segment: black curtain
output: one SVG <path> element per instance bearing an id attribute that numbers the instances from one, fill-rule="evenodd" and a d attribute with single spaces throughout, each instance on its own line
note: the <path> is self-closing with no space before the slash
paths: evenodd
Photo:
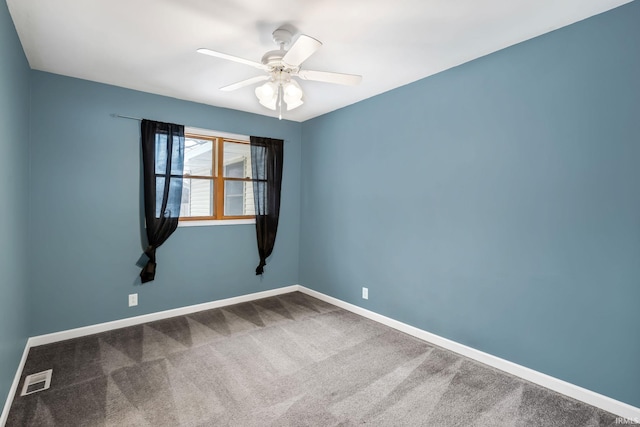
<path id="1" fill-rule="evenodd" d="M 154 280 L 156 269 L 156 249 L 163 244 L 176 229 L 178 224 L 182 192 L 182 178 L 184 163 L 184 126 L 147 120 L 141 120 L 141 134 L 143 169 L 144 195 L 144 205 L 148 245 L 144 252 L 149 259 L 140 274 L 142 284 Z"/>
<path id="2" fill-rule="evenodd" d="M 267 258 L 271 255 L 275 242 L 279 218 L 283 157 L 283 140 L 250 136 L 253 187 L 256 215 L 256 225 L 257 243 L 260 261 L 256 271 L 256 275 L 262 275 Z"/>

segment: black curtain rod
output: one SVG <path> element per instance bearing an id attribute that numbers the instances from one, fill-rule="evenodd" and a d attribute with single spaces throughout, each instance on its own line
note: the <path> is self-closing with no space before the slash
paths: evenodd
<path id="1" fill-rule="evenodd" d="M 109 115 L 115 118 L 120 118 L 132 120 L 140 121 L 144 120 L 141 118 L 130 116 L 122 115 L 114 113 L 113 113 Z M 187 125 L 183 125 L 186 127 L 192 127 L 188 125 Z"/>
<path id="2" fill-rule="evenodd" d="M 140 118 L 129 116 L 121 115 L 117 114 L 113 113 L 115 114 L 111 114 L 111 116 L 117 118 L 121 118 L 140 121 L 143 119 L 141 118 Z"/>
<path id="3" fill-rule="evenodd" d="M 114 113 L 110 115 L 115 118 L 120 118 L 132 120 L 141 121 L 144 119 L 136 117 L 135 117 L 117 114 Z M 182 125 L 186 127 L 192 127 L 189 125 Z"/>

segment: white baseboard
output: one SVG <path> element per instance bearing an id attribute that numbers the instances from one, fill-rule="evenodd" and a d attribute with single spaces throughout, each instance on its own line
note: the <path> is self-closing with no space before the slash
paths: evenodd
<path id="1" fill-rule="evenodd" d="M 273 296 L 300 290 L 299 285 L 294 285 L 285 287 L 209 302 L 137 316 L 73 329 L 49 334 L 41 335 L 29 338 L 27 345 L 32 347 L 103 332 L 116 329 L 189 314 L 200 311 L 212 309 Z"/>
<path id="2" fill-rule="evenodd" d="M 11 404 L 13 401 L 15 394 L 18 389 L 21 374 L 25 365 L 29 350 L 29 346 L 27 341 L 18 368 L 8 395 L 1 414 L 0 415 L 0 426 L 4 427 L 8 418 L 8 416 Z"/>
<path id="3" fill-rule="evenodd" d="M 299 286 L 301 292 L 390 327 L 469 358 L 570 397 L 635 422 L 640 422 L 640 408 L 638 408 L 584 388 L 492 355 L 442 337 L 349 303 L 307 288 Z"/>
<path id="4" fill-rule="evenodd" d="M 250 301 L 296 291 L 301 292 L 423 340 L 526 380 L 614 414 L 629 420 L 640 420 L 640 409 L 625 403 L 520 365 L 439 336 L 404 323 L 305 287 L 299 284 L 285 287 L 169 310 L 99 324 L 28 338 L 23 355 L 2 413 L 0 417 L 0 427 L 5 425 L 11 403 L 19 384 L 21 374 L 30 348 L 33 347 L 121 328 L 201 311 Z"/>

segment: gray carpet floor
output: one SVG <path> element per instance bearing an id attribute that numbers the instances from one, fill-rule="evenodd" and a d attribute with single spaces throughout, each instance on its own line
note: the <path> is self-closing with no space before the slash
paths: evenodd
<path id="1" fill-rule="evenodd" d="M 14 399 L 6 426 L 349 426 L 365 424 L 377 426 L 614 426 L 616 416 L 455 354 L 301 293 L 296 292 L 274 297 L 125 328 L 30 349 L 20 387 L 26 375 L 53 368 L 51 389 Z"/>

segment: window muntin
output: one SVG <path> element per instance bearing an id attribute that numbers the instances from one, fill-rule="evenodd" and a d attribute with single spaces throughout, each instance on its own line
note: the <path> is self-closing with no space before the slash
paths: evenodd
<path id="1" fill-rule="evenodd" d="M 180 220 L 217 220 L 252 219 L 255 215 L 253 192 L 253 185 L 251 177 L 251 160 L 250 145 L 248 141 L 234 140 L 228 138 L 185 133 L 185 152 L 183 190 Z"/>

